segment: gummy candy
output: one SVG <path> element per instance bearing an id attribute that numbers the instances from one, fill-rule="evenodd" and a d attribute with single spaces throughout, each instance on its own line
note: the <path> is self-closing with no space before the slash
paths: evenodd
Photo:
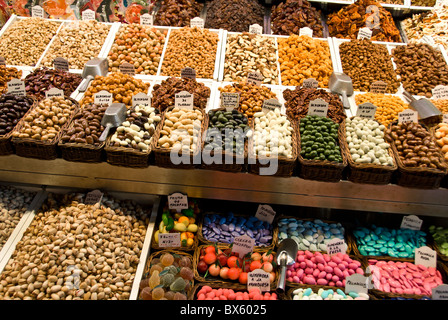
<path id="1" fill-rule="evenodd" d="M 182 256 L 179 260 L 179 265 L 180 267 L 184 267 L 191 268 L 191 262 L 190 258 L 186 257 L 187 256 Z"/>
<path id="2" fill-rule="evenodd" d="M 163 284 L 164 287 L 168 287 L 174 282 L 175 278 L 174 274 L 168 273 L 160 277 L 160 283 Z"/>
<path id="3" fill-rule="evenodd" d="M 155 270 L 149 279 L 148 282 L 150 288 L 153 289 L 160 284 L 160 280 L 159 271 Z"/>
<path id="4" fill-rule="evenodd" d="M 173 300 L 175 295 L 175 292 L 171 291 L 167 291 L 166 293 L 165 291 L 165 295 L 164 297 L 168 300 Z"/>
<path id="5" fill-rule="evenodd" d="M 145 287 L 141 292 L 141 298 L 144 300 L 152 300 L 152 291 L 151 293 L 152 289 L 149 287 Z"/>
<path id="6" fill-rule="evenodd" d="M 165 292 L 163 288 L 161 287 L 157 287 L 152 290 L 152 299 L 155 300 L 159 300 L 163 298 L 165 294 Z"/>
<path id="7" fill-rule="evenodd" d="M 160 259 L 161 263 L 165 266 L 169 266 L 173 264 L 174 260 L 174 259 L 173 255 L 169 253 L 166 253 L 162 255 Z"/>
<path id="8" fill-rule="evenodd" d="M 166 270 L 168 272 L 174 275 L 177 275 L 179 272 L 178 268 L 174 267 L 176 266 L 171 265 L 169 266 L 164 268 L 164 272 Z"/>
<path id="9" fill-rule="evenodd" d="M 185 289 L 187 283 L 186 282 L 183 278 L 179 277 L 177 278 L 176 278 L 174 282 L 170 285 L 170 289 L 173 291 L 181 291 Z"/>
<path id="10" fill-rule="evenodd" d="M 157 265 L 152 265 L 150 269 L 150 275 L 152 275 L 155 270 L 156 272 L 156 270 L 160 272 L 163 270 L 163 265 L 159 264 L 155 264 Z"/>
<path id="11" fill-rule="evenodd" d="M 179 274 L 183 279 L 188 280 L 192 280 L 194 276 L 193 272 L 190 268 L 184 267 L 182 267 L 179 273 Z"/>
<path id="12" fill-rule="evenodd" d="M 173 300 L 187 300 L 187 298 L 185 294 L 178 292 L 176 292 L 174 296 Z"/>

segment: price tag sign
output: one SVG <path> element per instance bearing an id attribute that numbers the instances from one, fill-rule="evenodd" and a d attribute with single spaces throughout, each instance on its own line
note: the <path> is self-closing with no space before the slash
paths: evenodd
<path id="1" fill-rule="evenodd" d="M 94 94 L 94 103 L 97 104 L 103 104 L 108 105 L 112 104 L 113 100 L 113 94 L 105 90 L 102 90 Z"/>
<path id="2" fill-rule="evenodd" d="M 249 26 L 249 33 L 258 34 L 262 34 L 263 32 L 263 27 L 258 24 L 253 24 Z"/>
<path id="3" fill-rule="evenodd" d="M 188 67 L 186 67 L 181 70 L 181 78 L 189 78 L 191 79 L 196 80 L 196 73 L 195 69 Z"/>
<path id="4" fill-rule="evenodd" d="M 312 29 L 308 27 L 303 27 L 305 28 L 300 28 L 299 31 L 299 36 L 303 36 L 302 35 L 311 37 L 311 39 L 313 35 L 313 31 Z"/>
<path id="5" fill-rule="evenodd" d="M 403 111 L 398 113 L 398 123 L 402 123 L 411 122 L 418 123 L 418 112 L 410 109 L 407 109 Z"/>
<path id="6" fill-rule="evenodd" d="M 57 88 L 52 88 L 45 92 L 46 99 L 47 98 L 62 97 L 63 99 L 64 95 L 64 91 Z"/>
<path id="7" fill-rule="evenodd" d="M 0 56 L 0 65 L 6 66 L 6 61 L 4 57 Z"/>
<path id="8" fill-rule="evenodd" d="M 221 96 L 220 100 L 221 106 L 222 107 L 226 108 L 227 111 L 230 111 L 234 109 L 238 108 L 239 104 L 240 95 L 239 93 L 235 93 L 221 92 Z"/>
<path id="9" fill-rule="evenodd" d="M 358 107 L 356 115 L 358 117 L 370 119 L 374 119 L 377 107 L 371 103 L 367 102 L 366 103 L 360 104 Z"/>
<path id="10" fill-rule="evenodd" d="M 61 57 L 58 57 L 53 60 L 53 65 L 55 69 L 64 71 L 68 72 L 69 70 L 69 63 L 66 59 Z"/>
<path id="11" fill-rule="evenodd" d="M 147 13 L 146 13 L 140 16 L 140 23 L 141 25 L 145 25 L 152 26 L 154 22 L 154 20 L 153 15 L 151 15 Z"/>
<path id="12" fill-rule="evenodd" d="M 254 288 L 257 288 L 262 292 L 270 291 L 270 274 L 267 272 L 261 269 L 256 269 L 248 273 L 247 286 L 247 290 L 249 291 Z"/>
<path id="13" fill-rule="evenodd" d="M 182 91 L 180 92 L 175 94 L 175 105 L 176 107 L 186 109 L 193 110 L 194 100 L 193 94 L 190 93 L 186 91 Z"/>
<path id="14" fill-rule="evenodd" d="M 119 66 L 119 71 L 124 74 L 129 74 L 127 75 L 135 76 L 135 72 L 136 73 L 134 65 L 129 63 L 124 63 Z"/>
<path id="15" fill-rule="evenodd" d="M 362 27 L 364 28 L 360 28 L 358 32 L 357 39 L 371 39 L 372 35 L 372 31 L 371 29 L 367 27 Z"/>
<path id="16" fill-rule="evenodd" d="M 443 114 L 443 123 L 448 123 L 448 114 Z"/>
<path id="17" fill-rule="evenodd" d="M 140 92 L 133 96 L 132 97 L 132 105 L 134 108 L 137 104 L 138 105 L 150 106 L 150 97 L 144 93 Z"/>
<path id="18" fill-rule="evenodd" d="M 259 86 L 261 85 L 264 79 L 263 75 L 261 73 L 257 72 L 249 72 L 247 76 L 247 83 L 251 83 Z"/>
<path id="19" fill-rule="evenodd" d="M 334 238 L 328 242 L 326 246 L 327 250 L 327 254 L 331 256 L 332 255 L 334 255 L 338 253 L 342 253 L 345 254 L 347 249 L 347 246 L 344 239 Z"/>
<path id="20" fill-rule="evenodd" d="M 94 20 L 96 19 L 95 14 L 95 12 L 94 11 L 90 9 L 87 9 L 82 12 L 82 20 Z"/>
<path id="21" fill-rule="evenodd" d="M 25 96 L 26 95 L 25 82 L 19 79 L 13 79 L 8 82 L 7 83 L 8 93 L 15 95 L 21 96 Z"/>
<path id="22" fill-rule="evenodd" d="M 369 283 L 371 280 L 370 281 L 370 277 L 366 277 L 360 274 L 356 273 L 346 277 L 345 289 L 345 293 L 354 292 L 359 293 L 363 293 L 367 294 L 370 286 Z"/>
<path id="23" fill-rule="evenodd" d="M 100 190 L 96 189 L 88 193 L 87 194 L 84 201 L 84 204 L 89 205 L 94 205 L 101 202 L 103 195 L 103 194 Z"/>
<path id="24" fill-rule="evenodd" d="M 379 93 L 384 94 L 386 91 L 387 87 L 387 83 L 383 81 L 375 81 L 371 83 L 370 88 L 370 92 L 375 93 Z"/>
<path id="25" fill-rule="evenodd" d="M 262 221 L 265 221 L 269 223 L 271 225 L 275 217 L 276 213 L 272 208 L 271 206 L 267 205 L 259 205 L 257 211 L 255 215 L 255 217 Z"/>
<path id="26" fill-rule="evenodd" d="M 419 230 L 420 230 L 421 227 L 423 222 L 420 218 L 415 215 L 408 215 L 403 217 L 400 228 L 404 229 Z"/>
<path id="27" fill-rule="evenodd" d="M 304 88 L 312 88 L 317 89 L 318 87 L 318 82 L 317 80 L 313 78 L 309 78 L 304 80 L 302 86 Z"/>
<path id="28" fill-rule="evenodd" d="M 204 28 L 204 19 L 203 19 L 199 17 L 196 17 L 190 20 L 190 27 L 192 28 L 196 27 L 199 28 Z"/>
<path id="29" fill-rule="evenodd" d="M 44 9 L 40 6 L 36 5 L 38 6 L 33 6 L 31 12 L 31 16 L 37 18 L 45 18 L 45 13 Z"/>
<path id="30" fill-rule="evenodd" d="M 181 247 L 180 234 L 180 233 L 175 232 L 177 233 L 159 233 L 158 236 L 158 246 L 166 248 L 167 247 Z"/>
<path id="31" fill-rule="evenodd" d="M 318 116 L 327 117 L 328 109 L 329 104 L 327 102 L 322 99 L 316 99 L 309 102 L 308 115 L 314 116 Z"/>
<path id="32" fill-rule="evenodd" d="M 431 267 L 436 268 L 437 264 L 437 255 L 436 251 L 426 246 L 422 246 L 424 247 L 416 248 L 415 251 L 415 264 L 418 265 L 422 265 L 428 268 Z"/>
<path id="33" fill-rule="evenodd" d="M 262 110 L 265 114 L 269 113 L 270 111 L 274 111 L 274 113 L 276 109 L 281 109 L 282 105 L 281 104 L 277 99 L 273 98 L 272 99 L 268 99 L 263 101 Z"/>
<path id="34" fill-rule="evenodd" d="M 436 87 L 432 89 L 432 98 L 435 99 L 448 99 L 448 86 L 441 85 L 437 85 Z"/>
<path id="35" fill-rule="evenodd" d="M 169 195 L 168 196 L 168 206 L 170 210 L 176 210 L 177 212 L 181 212 L 181 210 L 187 209 L 189 208 L 188 203 L 188 196 L 179 192 L 176 192 Z"/>
<path id="36" fill-rule="evenodd" d="M 238 253 L 240 258 L 243 258 L 246 254 L 251 253 L 252 253 L 254 245 L 255 245 L 255 239 L 250 237 L 247 235 L 241 235 L 243 236 L 235 237 L 234 239 L 232 248 L 232 252 Z"/>
<path id="37" fill-rule="evenodd" d="M 434 300 L 448 300 L 448 285 L 446 284 L 442 284 L 432 289 L 432 294 L 431 299 Z"/>

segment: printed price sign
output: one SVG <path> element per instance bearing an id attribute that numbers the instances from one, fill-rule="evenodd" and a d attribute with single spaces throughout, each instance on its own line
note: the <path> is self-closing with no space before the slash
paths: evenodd
<path id="1" fill-rule="evenodd" d="M 265 221 L 269 223 L 271 225 L 275 217 L 276 213 L 272 208 L 271 206 L 267 205 L 259 205 L 257 211 L 255 215 L 255 217 L 262 221 Z"/>
<path id="2" fill-rule="evenodd" d="M 302 86 L 304 88 L 313 88 L 317 89 L 318 87 L 318 82 L 317 80 L 313 78 L 309 78 L 304 80 Z"/>
<path id="3" fill-rule="evenodd" d="M 345 289 L 345 293 L 354 292 L 359 293 L 363 293 L 367 294 L 368 292 L 369 287 L 370 277 L 366 277 L 360 274 L 356 273 L 346 277 Z"/>
<path id="4" fill-rule="evenodd" d="M 326 250 L 329 255 L 334 255 L 338 253 L 346 253 L 347 247 L 347 246 L 344 239 L 334 238 L 328 242 L 326 246 L 327 250 Z"/>
<path id="5" fill-rule="evenodd" d="M 193 106 L 194 100 L 193 94 L 190 93 L 186 91 L 182 91 L 180 92 L 175 94 L 175 106 L 179 108 L 188 109 L 193 110 Z"/>
<path id="6" fill-rule="evenodd" d="M 19 79 L 13 79 L 8 82 L 7 83 L 8 93 L 15 95 L 21 96 L 25 96 L 26 95 L 25 82 Z"/>
<path id="7" fill-rule="evenodd" d="M 399 113 L 398 114 L 398 123 L 402 123 L 411 122 L 418 123 L 418 115 L 417 111 L 411 110 L 412 109 L 407 109 Z"/>
<path id="8" fill-rule="evenodd" d="M 437 255 L 436 251 L 426 246 L 422 246 L 424 247 L 416 248 L 415 251 L 415 263 L 416 265 L 420 265 L 420 264 L 428 268 L 431 267 L 436 268 L 437 264 Z"/>
<path id="9" fill-rule="evenodd" d="M 6 61 L 4 57 L 0 56 L 0 65 L 6 66 Z"/>
<path id="10" fill-rule="evenodd" d="M 420 230 L 421 226 L 423 222 L 420 218 L 415 215 L 409 215 L 403 217 L 400 228 L 404 229 L 419 230 Z"/>
<path id="11" fill-rule="evenodd" d="M 263 32 L 263 27 L 258 24 L 253 24 L 249 26 L 249 33 L 258 34 L 262 34 Z"/>
<path id="12" fill-rule="evenodd" d="M 372 31 L 371 29 L 367 27 L 362 27 L 364 28 L 360 28 L 358 32 L 357 39 L 371 39 L 372 35 Z"/>
<path id="13" fill-rule="evenodd" d="M 108 105 L 112 104 L 113 100 L 113 94 L 105 90 L 102 90 L 94 94 L 94 103 L 97 104 L 104 104 Z"/>
<path id="14" fill-rule="evenodd" d="M 82 12 L 82 20 L 94 20 L 96 19 L 95 14 L 95 12 L 94 11 L 90 9 L 87 9 Z"/>
<path id="15" fill-rule="evenodd" d="M 258 72 L 249 72 L 247 78 L 247 83 L 251 83 L 259 86 L 260 85 L 261 85 L 264 79 L 263 75 Z"/>
<path id="16" fill-rule="evenodd" d="M 436 87 L 432 89 L 432 98 L 435 99 L 448 99 L 448 86 L 441 85 L 437 85 Z"/>
<path id="17" fill-rule="evenodd" d="M 141 92 L 139 93 L 138 93 L 132 97 L 132 105 L 134 108 L 137 104 L 138 105 L 150 106 L 150 97 L 147 95 Z"/>
<path id="18" fill-rule="evenodd" d="M 235 93 L 221 92 L 221 100 L 220 98 L 221 107 L 227 108 L 226 109 L 227 111 L 231 111 L 232 110 L 238 108 L 239 104 L 240 95 L 239 93 Z"/>
<path id="19" fill-rule="evenodd" d="M 311 37 L 311 39 L 313 35 L 313 31 L 312 29 L 308 27 L 303 27 L 305 28 L 300 28 L 299 31 L 299 36 L 303 36 L 302 35 Z"/>
<path id="20" fill-rule="evenodd" d="M 40 6 L 33 6 L 31 11 L 31 16 L 37 18 L 45 18 L 45 13 L 44 9 Z"/>
<path id="21" fill-rule="evenodd" d="M 103 195 L 103 194 L 100 190 L 96 189 L 88 193 L 87 194 L 84 201 L 84 204 L 89 205 L 94 205 L 101 202 Z"/>
<path id="22" fill-rule="evenodd" d="M 186 67 L 181 70 L 181 78 L 189 78 L 191 79 L 196 80 L 196 73 L 195 69 L 188 67 Z"/>
<path id="23" fill-rule="evenodd" d="M 153 15 L 151 15 L 147 13 L 146 13 L 140 16 L 140 24 L 143 25 L 147 25 L 152 26 L 153 24 Z"/>
<path id="24" fill-rule="evenodd" d="M 124 74 L 128 74 L 129 75 L 134 76 L 136 72 L 135 73 L 135 68 L 133 64 L 128 63 L 124 63 L 119 66 L 119 68 L 120 72 Z"/>
<path id="25" fill-rule="evenodd" d="M 168 195 L 168 206 L 170 210 L 176 210 L 177 212 L 181 212 L 181 210 L 189 208 L 188 203 L 188 196 L 179 192 L 178 192 Z"/>
<path id="26" fill-rule="evenodd" d="M 249 291 L 254 288 L 257 288 L 262 292 L 270 291 L 270 274 L 267 272 L 261 269 L 256 269 L 248 273 L 247 286 L 247 290 Z"/>
<path id="27" fill-rule="evenodd" d="M 192 28 L 196 27 L 200 28 L 204 28 L 204 19 L 203 19 L 199 17 L 196 17 L 190 20 L 190 27 Z"/>
<path id="28" fill-rule="evenodd" d="M 446 284 L 442 284 L 432 289 L 432 294 L 431 299 L 434 300 L 448 300 L 448 285 Z"/>
<path id="29" fill-rule="evenodd" d="M 274 111 L 277 109 L 281 109 L 282 105 L 281 104 L 277 99 L 273 98 L 272 99 L 268 99 L 263 101 L 262 110 L 265 114 L 269 113 L 270 111 Z"/>
<path id="30" fill-rule="evenodd" d="M 243 236 L 235 237 L 234 239 L 232 248 L 232 252 L 238 253 L 240 258 L 244 257 L 247 253 L 252 253 L 254 245 L 255 245 L 255 239 L 250 237 L 247 235 L 241 235 Z"/>
<path id="31" fill-rule="evenodd" d="M 53 65 L 55 69 L 64 71 L 68 72 L 69 70 L 69 62 L 65 59 L 61 57 L 58 57 L 53 60 Z"/>
<path id="32" fill-rule="evenodd" d="M 326 117 L 328 112 L 328 108 L 329 104 L 325 101 L 322 99 L 316 99 L 309 102 L 308 115 L 315 116 L 319 116 Z"/>
<path id="33" fill-rule="evenodd" d="M 64 97 L 64 91 L 57 88 L 52 88 L 45 92 L 45 94 L 46 98 L 63 97 Z"/>
<path id="34" fill-rule="evenodd" d="M 159 233 L 158 236 L 158 246 L 166 248 L 167 247 L 181 247 L 180 234 L 180 233 L 175 232 L 177 233 Z"/>
<path id="35" fill-rule="evenodd" d="M 387 83 L 383 81 L 375 81 L 371 83 L 370 88 L 370 92 L 375 93 L 380 93 L 384 94 L 386 91 L 387 87 Z"/>
<path id="36" fill-rule="evenodd" d="M 356 115 L 358 117 L 370 119 L 374 119 L 377 107 L 371 103 L 367 102 L 366 103 L 360 104 L 358 107 Z"/>

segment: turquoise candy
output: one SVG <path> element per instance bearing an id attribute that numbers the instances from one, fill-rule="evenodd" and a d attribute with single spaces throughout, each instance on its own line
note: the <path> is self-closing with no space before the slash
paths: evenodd
<path id="1" fill-rule="evenodd" d="M 379 249 L 380 253 L 384 255 L 387 254 L 388 250 L 388 248 L 387 247 L 383 247 Z"/>
<path id="2" fill-rule="evenodd" d="M 396 243 L 395 246 L 396 249 L 400 249 L 403 248 L 403 244 L 401 243 Z"/>
<path id="3" fill-rule="evenodd" d="M 395 242 L 391 240 L 387 242 L 387 245 L 390 247 L 395 247 Z"/>
<path id="4" fill-rule="evenodd" d="M 330 293 L 329 290 L 326 290 L 322 292 L 321 297 L 324 299 L 326 299 Z"/>
<path id="5" fill-rule="evenodd" d="M 359 248 L 359 250 L 360 254 L 365 256 L 368 255 L 367 252 L 363 249 L 365 248 Z"/>
<path id="6" fill-rule="evenodd" d="M 355 298 L 359 297 L 359 294 L 353 291 L 351 291 L 347 294 L 353 298 Z"/>
<path id="7" fill-rule="evenodd" d="M 344 296 L 342 297 L 346 298 L 346 294 L 340 289 L 338 289 L 336 290 L 338 294 Z"/>
<path id="8" fill-rule="evenodd" d="M 397 255 L 396 255 L 394 250 L 390 249 L 387 251 L 387 252 L 389 256 L 393 257 L 397 257 Z"/>
<path id="9" fill-rule="evenodd" d="M 401 252 L 397 254 L 399 255 L 397 256 L 404 258 L 406 258 L 410 256 L 407 252 Z"/>
<path id="10" fill-rule="evenodd" d="M 310 296 L 308 295 L 312 294 L 312 289 L 311 288 L 307 288 L 304 292 L 303 295 L 306 296 Z"/>

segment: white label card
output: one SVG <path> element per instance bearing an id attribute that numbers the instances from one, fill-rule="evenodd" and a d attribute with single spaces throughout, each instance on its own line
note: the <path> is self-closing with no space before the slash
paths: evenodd
<path id="1" fill-rule="evenodd" d="M 370 281 L 370 277 L 366 277 L 360 274 L 356 273 L 346 277 L 345 289 L 345 293 L 354 292 L 359 293 L 363 293 L 367 294 L 370 286 L 369 283 L 371 280 Z"/>
<path id="2" fill-rule="evenodd" d="M 200 28 L 204 28 L 204 19 L 203 19 L 199 17 L 196 17 L 190 20 L 190 27 L 192 28 L 196 27 Z"/>
<path id="3" fill-rule="evenodd" d="M 234 109 L 238 108 L 239 104 L 240 95 L 239 93 L 235 93 L 221 92 L 221 97 L 220 101 L 221 107 L 227 108 L 225 109 L 228 111 L 230 111 Z"/>
<path id="4" fill-rule="evenodd" d="M 263 32 L 263 27 L 258 24 L 253 24 L 249 26 L 249 33 L 258 34 L 262 34 Z"/>
<path id="5" fill-rule="evenodd" d="M 309 78 L 304 80 L 302 86 L 304 88 L 313 88 L 317 89 L 318 87 L 318 82 L 317 80 L 313 78 Z"/>
<path id="6" fill-rule="evenodd" d="M 313 31 L 312 29 L 308 27 L 303 27 L 305 28 L 300 28 L 299 32 L 299 36 L 303 36 L 302 35 L 311 37 L 311 39 L 313 35 Z"/>
<path id="7" fill-rule="evenodd" d="M 8 82 L 7 83 L 8 93 L 15 95 L 21 96 L 25 96 L 26 95 L 25 82 L 22 80 L 14 78 Z"/>
<path id="8" fill-rule="evenodd" d="M 446 284 L 442 284 L 432 289 L 432 294 L 431 299 L 434 300 L 448 300 L 448 285 Z"/>
<path id="9" fill-rule="evenodd" d="M 96 19 L 95 14 L 95 12 L 94 11 L 90 9 L 87 9 L 82 12 L 82 20 L 94 20 Z"/>
<path id="10" fill-rule="evenodd" d="M 398 123 L 412 122 L 417 123 L 418 123 L 418 112 L 410 109 L 407 109 L 403 111 L 398 113 Z"/>
<path id="11" fill-rule="evenodd" d="M 247 288 L 248 292 L 249 291 L 254 288 L 257 288 L 262 292 L 270 291 L 270 274 L 267 272 L 261 269 L 256 269 L 248 273 Z"/>
<path id="12" fill-rule="evenodd" d="M 177 212 L 181 212 L 181 210 L 189 208 L 188 203 L 188 196 L 179 192 L 176 192 L 169 195 L 168 196 L 168 206 L 170 210 L 176 210 Z"/>
<path id="13" fill-rule="evenodd" d="M 436 268 L 437 264 L 437 255 L 436 251 L 426 246 L 422 246 L 424 247 L 416 248 L 415 251 L 415 262 L 413 262 L 417 265 L 422 265 L 428 268 L 431 267 Z"/>
<path id="14" fill-rule="evenodd" d="M 101 202 L 103 195 L 103 194 L 100 190 L 96 189 L 92 191 L 88 193 L 87 192 L 84 202 L 84 204 L 89 205 L 94 205 Z"/>
<path id="15" fill-rule="evenodd" d="M 249 72 L 247 76 L 247 83 L 251 83 L 259 86 L 260 85 L 261 85 L 264 79 L 264 77 L 261 73 L 257 72 Z"/>
<path id="16" fill-rule="evenodd" d="M 194 102 L 194 95 L 186 91 L 182 91 L 180 92 L 175 94 L 175 107 L 186 109 L 193 110 Z"/>
<path id="17" fill-rule="evenodd" d="M 329 104 L 325 101 L 319 98 L 314 100 L 310 101 L 308 111 L 308 115 L 314 116 L 318 116 L 327 117 L 328 109 Z"/>
<path id="18" fill-rule="evenodd" d="M 0 65 L 6 66 L 6 61 L 4 57 L 0 56 Z"/>
<path id="19" fill-rule="evenodd" d="M 362 27 L 364 28 L 360 28 L 358 32 L 357 39 L 371 39 L 372 35 L 372 31 L 371 29 L 367 27 Z"/>
<path id="20" fill-rule="evenodd" d="M 432 89 L 432 98 L 435 99 L 448 99 L 448 86 L 442 85 L 437 85 L 436 87 Z"/>
<path id="21" fill-rule="evenodd" d="M 105 90 L 102 90 L 94 94 L 94 104 L 103 104 L 108 105 L 112 104 L 113 100 L 113 94 Z"/>
<path id="22" fill-rule="evenodd" d="M 194 69 L 190 67 L 186 67 L 181 70 L 181 78 L 189 78 L 195 80 L 196 80 L 196 73 L 195 69 Z"/>
<path id="23" fill-rule="evenodd" d="M 66 59 L 61 57 L 58 57 L 53 60 L 53 65 L 55 69 L 64 71 L 68 72 L 69 70 L 69 63 Z"/>
<path id="24" fill-rule="evenodd" d="M 134 76 L 136 72 L 135 70 L 135 66 L 133 64 L 129 63 L 124 63 L 119 66 L 119 68 L 120 72 L 124 74 L 128 74 L 129 75 Z"/>
<path id="25" fill-rule="evenodd" d="M 64 91 L 60 89 L 56 88 L 52 88 L 45 92 L 45 94 L 46 98 L 63 97 L 64 97 Z"/>
<path id="26" fill-rule="evenodd" d="M 262 221 L 265 221 L 269 223 L 271 225 L 275 217 L 276 213 L 272 208 L 271 206 L 267 205 L 259 205 L 257 211 L 255 215 L 255 217 Z"/>
<path id="27" fill-rule="evenodd" d="M 154 22 L 154 20 L 153 15 L 151 15 L 147 13 L 146 13 L 140 16 L 140 23 L 141 25 L 145 25 L 152 26 Z"/>
<path id="28" fill-rule="evenodd" d="M 370 119 L 374 119 L 377 108 L 376 106 L 371 103 L 367 102 L 359 105 L 358 106 L 356 116 L 358 117 Z"/>
<path id="29" fill-rule="evenodd" d="M 158 236 L 158 246 L 161 247 L 181 247 L 180 235 L 181 234 L 176 232 L 174 233 L 159 233 Z"/>
<path id="30" fill-rule="evenodd" d="M 37 18 L 45 18 L 45 13 L 44 9 L 40 6 L 33 6 L 31 12 L 31 16 Z"/>
<path id="31" fill-rule="evenodd" d="M 232 252 L 238 253 L 240 258 L 243 258 L 246 254 L 251 253 L 252 253 L 255 243 L 255 239 L 250 237 L 247 235 L 241 235 L 243 236 L 235 237 L 234 239 L 232 248 Z"/>
<path id="32" fill-rule="evenodd" d="M 150 97 L 144 93 L 140 92 L 141 93 L 138 93 L 132 97 L 132 105 L 134 108 L 137 104 L 138 105 L 150 106 L 151 100 L 150 102 Z"/>
<path id="33" fill-rule="evenodd" d="M 386 92 L 387 86 L 388 86 L 386 82 L 382 81 L 375 81 L 371 83 L 370 88 L 370 92 L 375 93 L 379 93 L 383 94 Z"/>
<path id="34" fill-rule="evenodd" d="M 400 228 L 404 229 L 419 230 L 420 230 L 421 227 L 423 222 L 420 218 L 415 215 L 408 215 L 403 217 L 402 222 Z"/>
<path id="35" fill-rule="evenodd" d="M 336 254 L 339 253 L 346 253 L 347 247 L 347 246 L 344 239 L 334 238 L 328 242 L 326 246 L 327 250 L 327 254 L 331 256 Z"/>
<path id="36" fill-rule="evenodd" d="M 262 110 L 265 114 L 269 113 L 270 111 L 274 111 L 277 109 L 281 109 L 282 105 L 281 104 L 277 99 L 273 98 L 272 99 L 268 99 L 263 101 Z"/>

